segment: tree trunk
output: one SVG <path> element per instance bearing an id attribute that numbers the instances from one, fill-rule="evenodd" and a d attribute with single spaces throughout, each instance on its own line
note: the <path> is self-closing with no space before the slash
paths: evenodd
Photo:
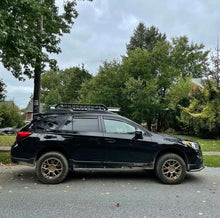
<path id="1" fill-rule="evenodd" d="M 37 57 L 34 73 L 34 87 L 33 104 L 33 115 L 40 113 L 40 95 L 41 77 L 41 60 L 38 58 Z M 41 31 L 43 30 L 43 16 L 41 16 L 37 26 L 38 30 Z M 42 0 L 37 0 L 41 3 L 44 1 Z M 41 37 L 39 40 L 41 41 Z M 41 46 L 40 49 L 42 49 Z"/>
<path id="2" fill-rule="evenodd" d="M 36 60 L 36 65 L 34 75 L 35 73 L 34 78 L 34 88 L 33 105 L 33 113 L 34 115 L 38 113 L 40 113 L 40 91 L 41 75 L 41 64 L 40 60 Z"/>

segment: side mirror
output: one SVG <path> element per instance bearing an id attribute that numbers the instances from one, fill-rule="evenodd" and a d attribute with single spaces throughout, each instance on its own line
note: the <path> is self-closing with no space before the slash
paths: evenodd
<path id="1" fill-rule="evenodd" d="M 135 133 L 135 135 L 133 139 L 143 139 L 143 136 L 142 131 L 138 130 L 136 130 Z"/>

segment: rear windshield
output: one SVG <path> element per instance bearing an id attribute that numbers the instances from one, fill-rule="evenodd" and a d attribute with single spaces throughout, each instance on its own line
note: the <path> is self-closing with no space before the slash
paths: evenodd
<path id="1" fill-rule="evenodd" d="M 34 131 L 54 131 L 58 129 L 63 123 L 66 119 L 66 116 L 64 115 L 60 116 L 62 115 L 57 116 L 55 115 L 51 115 L 53 116 L 42 117 L 38 117 L 38 118 L 34 120 L 29 124 L 25 127 L 24 126 L 23 130 Z"/>

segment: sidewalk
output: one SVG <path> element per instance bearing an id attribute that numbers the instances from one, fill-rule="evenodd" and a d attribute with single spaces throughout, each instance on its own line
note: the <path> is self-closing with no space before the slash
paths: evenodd
<path id="1" fill-rule="evenodd" d="M 214 151 L 211 151 L 207 152 L 202 152 L 204 156 L 205 155 L 220 155 L 220 151 L 212 152 Z M 12 147 L 4 146 L 0 146 L 0 152 L 10 152 L 10 148 Z"/>

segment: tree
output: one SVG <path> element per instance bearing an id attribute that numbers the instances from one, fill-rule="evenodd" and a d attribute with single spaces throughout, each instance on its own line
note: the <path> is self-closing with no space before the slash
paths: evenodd
<path id="1" fill-rule="evenodd" d="M 220 50 L 219 45 L 217 42 L 216 52 L 215 56 L 214 54 L 211 55 L 211 59 L 212 65 L 211 69 L 209 70 L 208 77 L 211 77 L 208 79 L 211 79 L 214 83 L 216 85 L 217 89 L 220 89 L 220 59 L 219 54 Z"/>
<path id="2" fill-rule="evenodd" d="M 220 136 L 220 128 L 219 130 L 220 124 L 220 92 L 211 81 L 207 81 L 203 90 L 197 90 L 197 93 L 196 93 L 192 96 L 190 100 L 190 104 L 188 107 L 184 107 L 180 106 L 181 110 L 181 113 L 180 120 L 188 131 L 190 131 L 190 134 L 195 134 L 204 137 L 212 137 L 219 138 Z"/>
<path id="3" fill-rule="evenodd" d="M 44 1 L 38 0 L 16 0 L 12 1 L 2 0 L 0 6 L 0 60 L 6 69 L 12 72 L 15 77 L 19 79 L 24 79 L 24 74 L 30 78 L 34 78 L 34 112 L 39 112 L 40 82 L 41 74 L 48 63 L 51 68 L 56 68 L 56 61 L 49 57 L 48 53 L 60 53 L 61 51 L 59 44 L 61 40 L 60 37 L 65 33 L 69 33 L 74 19 L 79 15 L 75 9 L 76 3 L 75 1 L 67 1 L 64 7 L 64 12 L 61 14 L 58 13 L 58 8 L 55 4 L 55 0 L 48 0 Z"/>
<path id="4" fill-rule="evenodd" d="M 6 86 L 2 79 L 0 79 L 0 101 L 3 101 L 5 99 L 6 95 L 5 96 L 6 91 L 5 88 Z"/>
<path id="5" fill-rule="evenodd" d="M 149 27 L 151 28 L 146 28 L 144 24 L 140 22 L 136 29 L 135 28 L 134 33 L 130 40 L 129 44 L 127 44 L 127 50 L 136 50 L 134 49 L 139 48 L 142 50 L 147 50 L 152 51 L 155 47 L 158 41 L 165 41 L 166 39 L 166 35 L 159 32 L 159 29 L 154 26 Z"/>
<path id="6" fill-rule="evenodd" d="M 24 122 L 21 114 L 19 109 L 14 103 L 4 102 L 0 102 L 0 115 L 1 113 L 0 122 L 0 127 L 15 127 L 19 128 L 23 126 L 24 124 Z"/>
<path id="7" fill-rule="evenodd" d="M 46 111 L 52 106 L 53 106 L 61 102 L 61 97 L 57 89 L 50 91 L 48 95 L 46 96 L 45 100 L 45 104 L 43 110 Z"/>
<path id="8" fill-rule="evenodd" d="M 122 96 L 122 88 L 124 85 L 125 77 L 121 74 L 120 67 L 120 63 L 116 61 L 108 62 L 107 61 L 103 63 L 103 66 L 101 66 L 100 65 L 98 74 L 89 81 L 86 82 L 82 84 L 82 88 L 80 91 L 80 102 L 95 103 L 102 103 L 106 105 L 107 106 L 112 106 L 119 107 L 123 101 Z"/>
<path id="9" fill-rule="evenodd" d="M 60 101 L 65 102 L 77 102 L 79 99 L 79 91 L 81 88 L 82 83 L 87 81 L 91 79 L 92 77 L 84 67 L 82 64 L 82 67 L 74 67 L 59 71 L 54 71 L 52 70 L 42 75 L 42 102 L 46 103 L 46 99 L 50 93 L 56 90 L 56 91 L 60 96 Z"/>

